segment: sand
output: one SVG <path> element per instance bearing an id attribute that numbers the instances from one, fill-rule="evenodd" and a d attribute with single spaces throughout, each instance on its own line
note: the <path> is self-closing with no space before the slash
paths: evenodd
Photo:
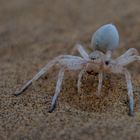
<path id="1" fill-rule="evenodd" d="M 59 68 L 55 67 L 49 71 L 49 73 L 33 84 L 23 95 L 16 97 L 13 94 L 20 89 L 23 84 L 33 77 L 37 72 L 39 70 L 53 58 L 61 54 L 70 54 L 74 44 L 79 42 L 84 45 L 87 50 L 89 50 L 92 33 L 96 31 L 97 28 L 106 23 L 112 23 L 116 25 L 120 35 L 120 48 L 114 52 L 114 58 L 125 52 L 129 48 L 133 47 L 140 51 L 140 16 L 140 0 L 107 0 L 70 0 L 72 1 L 64 0 L 14 0 L 10 1 L 6 0 L 0 0 L 0 85 L 0 140 L 85 140 L 133 140 L 140 139 L 140 75 L 139 77 L 140 69 L 139 62 L 128 66 L 128 68 L 132 75 L 132 80 L 134 92 L 135 104 L 135 113 L 134 117 L 128 116 L 128 105 L 127 90 L 124 76 L 122 75 L 106 74 L 103 85 L 102 94 L 100 98 L 96 97 L 95 92 L 97 88 L 97 76 L 85 74 L 82 80 L 82 92 L 78 95 L 76 85 L 78 72 L 67 71 L 64 78 L 60 97 L 58 102 L 57 107 L 53 113 L 48 113 L 52 97 L 54 93 L 56 81 Z"/>

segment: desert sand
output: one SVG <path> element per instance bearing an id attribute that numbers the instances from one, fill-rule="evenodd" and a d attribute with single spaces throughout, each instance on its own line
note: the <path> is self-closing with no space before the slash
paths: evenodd
<path id="1" fill-rule="evenodd" d="M 82 92 L 78 94 L 76 86 L 78 72 L 66 71 L 62 86 L 61 94 L 57 103 L 57 107 L 53 113 L 48 113 L 52 97 L 54 93 L 58 71 L 57 67 L 52 68 L 47 75 L 45 75 L 39 80 L 33 83 L 33 84 L 23 95 L 16 97 L 13 94 L 20 89 L 22 85 L 32 78 L 42 67 L 55 57 L 61 54 L 70 54 L 75 44 L 80 43 L 85 46 L 86 49 L 89 50 L 92 34 L 102 25 L 109 23 L 113 23 L 118 29 L 120 36 L 120 47 L 114 52 L 113 56 L 114 58 L 122 54 L 129 48 L 134 47 L 140 52 L 140 0 L 134 0 L 69 0 L 0 0 L 0 140 L 125 140 L 136 140 L 140 139 L 140 67 L 139 62 L 133 63 L 127 67 L 131 73 L 135 100 L 135 113 L 134 117 L 128 116 L 128 106 L 127 89 L 125 79 L 123 75 L 105 74 L 101 97 L 97 98 L 95 94 L 98 82 L 96 75 L 91 75 L 85 74 L 82 79 Z"/>

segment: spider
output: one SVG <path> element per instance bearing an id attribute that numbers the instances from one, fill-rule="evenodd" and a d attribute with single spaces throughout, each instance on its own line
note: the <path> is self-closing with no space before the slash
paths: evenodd
<path id="1" fill-rule="evenodd" d="M 52 60 L 46 65 L 30 80 L 17 92 L 14 94 L 17 96 L 23 93 L 33 82 L 37 80 L 43 75 L 48 72 L 48 70 L 54 66 L 54 65 L 58 65 L 60 68 L 56 85 L 55 93 L 52 99 L 51 105 L 49 111 L 50 113 L 55 109 L 58 98 L 60 92 L 65 70 L 67 70 L 80 71 L 78 76 L 77 87 L 79 93 L 80 91 L 81 81 L 83 74 L 87 72 L 89 74 L 93 71 L 98 74 L 98 79 L 99 77 L 97 92 L 96 94 L 99 96 L 101 91 L 103 80 L 103 73 L 123 74 L 125 77 L 127 85 L 129 102 L 129 115 L 132 116 L 134 115 L 134 105 L 133 92 L 131 80 L 131 76 L 129 72 L 125 67 L 126 66 L 131 63 L 137 60 L 140 60 L 140 56 L 138 55 L 138 51 L 134 48 L 129 49 L 123 54 L 117 58 L 116 59 L 112 59 L 112 53 L 119 45 L 119 36 L 118 32 L 116 28 L 113 24 L 107 24 L 102 26 L 93 34 L 91 43 L 92 45 L 93 52 L 89 54 L 86 52 L 83 46 L 79 44 L 75 45 L 74 50 L 75 52 L 75 50 L 79 52 L 81 56 L 67 55 L 61 55 L 57 57 L 56 57 Z"/>

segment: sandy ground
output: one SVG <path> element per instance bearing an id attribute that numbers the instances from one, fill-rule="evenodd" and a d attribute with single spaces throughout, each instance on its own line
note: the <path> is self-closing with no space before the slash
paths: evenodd
<path id="1" fill-rule="evenodd" d="M 108 140 L 116 139 L 119 140 L 135 140 L 140 139 L 140 75 L 139 77 L 140 69 L 139 63 L 135 63 L 128 67 L 132 75 L 132 80 L 134 89 L 135 103 L 135 117 L 128 117 L 128 106 L 127 91 L 124 76 L 120 75 L 106 75 L 102 92 L 102 95 L 100 99 L 95 96 L 95 92 L 97 87 L 97 76 L 85 75 L 82 80 L 82 90 L 81 95 L 77 93 L 76 85 L 77 79 L 77 73 L 71 72 L 66 72 L 59 101 L 56 110 L 52 113 L 48 113 L 48 111 L 54 91 L 57 78 L 58 69 L 54 68 L 45 76 L 36 82 L 22 95 L 18 97 L 12 95 L 41 68 L 54 57 L 63 54 L 70 54 L 70 53 L 75 43 L 79 42 L 86 46 L 87 50 L 90 45 L 91 36 L 94 31 L 100 26 L 107 23 L 112 23 L 116 25 L 120 34 L 120 48 L 114 52 L 114 56 L 118 56 L 131 47 L 136 47 L 140 52 L 140 1 L 138 0 L 84 0 L 10 0 L 0 0 L 0 85 L 0 140 L 70 140 L 101 140 L 99 139 Z M 110 78 L 113 82 L 110 86 Z"/>

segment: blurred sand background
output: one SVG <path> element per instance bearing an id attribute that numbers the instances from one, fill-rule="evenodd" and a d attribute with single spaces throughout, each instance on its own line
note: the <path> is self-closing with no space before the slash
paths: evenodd
<path id="1" fill-rule="evenodd" d="M 22 95 L 18 97 L 14 97 L 13 94 L 14 93 L 41 68 L 51 59 L 61 54 L 70 54 L 73 47 L 78 41 L 87 47 L 89 47 L 92 33 L 100 26 L 107 23 L 112 23 L 116 25 L 120 34 L 120 48 L 114 52 L 114 56 L 118 56 L 131 47 L 136 47 L 140 53 L 140 0 L 64 0 L 0 0 L 0 140 L 74 140 L 113 140 L 133 140 L 140 139 L 140 102 L 139 98 L 140 92 L 140 68 L 139 63 L 135 63 L 128 67 L 132 74 L 135 99 L 135 117 L 128 117 L 128 106 L 127 91 L 124 76 L 120 75 L 106 75 L 102 92 L 102 95 L 100 99 L 96 98 L 95 93 L 97 86 L 97 77 L 86 74 L 82 80 L 82 93 L 78 94 L 76 89 L 77 73 L 71 72 L 66 72 L 58 104 L 56 109 L 51 115 L 48 111 L 54 91 L 57 78 L 58 69 L 54 67 L 47 76 L 45 76 L 36 82 Z M 110 85 L 109 81 L 110 77 L 114 83 Z"/>

